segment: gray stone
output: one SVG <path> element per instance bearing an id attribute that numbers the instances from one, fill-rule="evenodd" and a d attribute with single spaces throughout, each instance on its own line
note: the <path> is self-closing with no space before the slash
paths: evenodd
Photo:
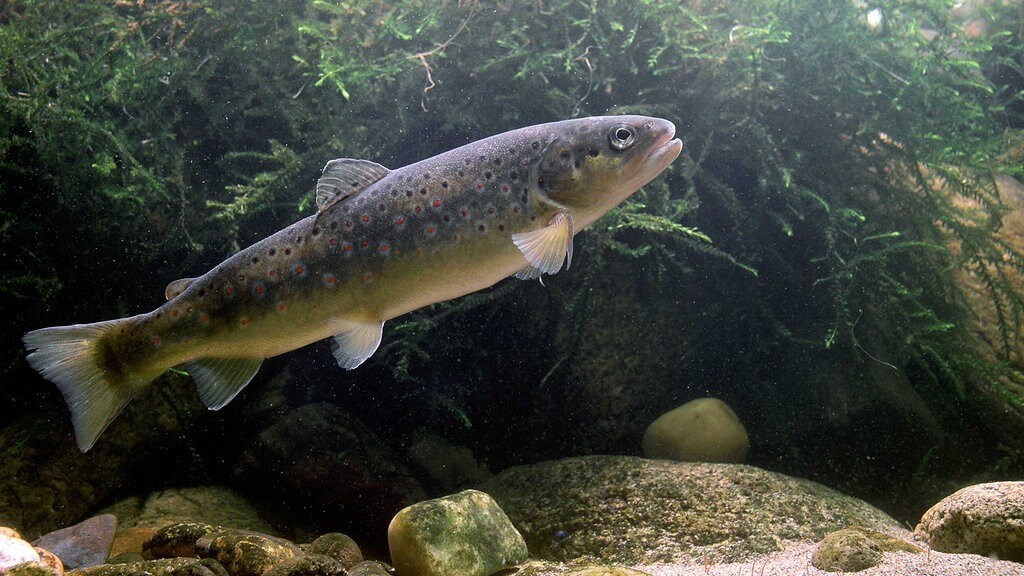
<path id="1" fill-rule="evenodd" d="M 915 535 L 934 549 L 943 552 L 972 553 L 1020 562 L 1024 562 L 1024 482 L 995 482 L 966 487 L 945 498 L 926 512 L 915 530 Z"/>
<path id="2" fill-rule="evenodd" d="M 392 520 L 388 530 L 388 543 L 394 565 L 399 574 L 423 576 L 487 576 L 501 569 L 524 561 L 527 556 L 526 544 L 507 517 L 490 496 L 476 490 L 468 490 L 446 497 L 417 503 L 402 510 Z"/>
<path id="3" fill-rule="evenodd" d="M 320 554 L 309 554 L 285 560 L 264 572 L 262 576 L 346 576 L 345 567 L 338 561 L 331 557 Z"/>
<path id="4" fill-rule="evenodd" d="M 33 545 L 50 551 L 60 559 L 65 569 L 70 570 L 103 564 L 107 559 L 112 547 L 118 519 L 112 514 L 100 514 L 75 525 L 46 534 L 34 541 Z"/>
<path id="5" fill-rule="evenodd" d="M 395 572 L 394 568 L 382 562 L 376 561 L 364 561 L 355 565 L 348 569 L 348 576 L 393 576 Z"/>
<path id="6" fill-rule="evenodd" d="M 703 562 L 735 562 L 782 550 L 789 542 L 817 542 L 830 532 L 856 524 L 890 534 L 902 533 L 898 523 L 881 511 L 861 501 L 815 483 L 743 465 L 731 464 L 681 463 L 621 456 L 586 456 L 511 468 L 480 487 L 493 496 L 523 535 L 533 558 L 564 561 L 585 558 L 626 565 L 699 559 Z"/>

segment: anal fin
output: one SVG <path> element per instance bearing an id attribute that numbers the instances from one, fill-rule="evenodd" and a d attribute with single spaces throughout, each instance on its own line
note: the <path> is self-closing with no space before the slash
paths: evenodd
<path id="1" fill-rule="evenodd" d="M 230 402 L 253 378 L 264 360 L 260 358 L 203 358 L 183 364 L 185 369 L 196 382 L 200 397 L 205 405 L 212 410 L 218 410 Z"/>
<path id="2" fill-rule="evenodd" d="M 383 331 L 383 322 L 363 322 L 336 318 L 329 321 L 329 327 L 335 334 L 332 339 L 332 353 L 340 366 L 348 370 L 356 368 L 372 355 L 380 345 Z"/>

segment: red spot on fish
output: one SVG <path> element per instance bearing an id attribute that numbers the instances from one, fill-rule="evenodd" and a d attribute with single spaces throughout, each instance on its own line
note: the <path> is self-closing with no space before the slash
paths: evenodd
<path id="1" fill-rule="evenodd" d="M 414 212 L 415 214 L 419 214 L 421 211 L 421 207 L 418 205 L 414 207 Z"/>
<path id="2" fill-rule="evenodd" d="M 367 223 L 370 221 L 370 217 L 368 214 L 364 214 L 361 218 L 361 220 L 363 223 Z"/>
<path id="3" fill-rule="evenodd" d="M 192 338 L 187 336 L 182 338 L 182 343 L 186 345 L 191 344 L 192 342 Z"/>
<path id="4" fill-rule="evenodd" d="M 171 316 L 177 318 L 179 314 L 179 311 L 176 309 L 171 311 Z"/>
<path id="5" fill-rule="evenodd" d="M 458 233 L 454 233 L 452 238 L 453 238 L 454 241 L 458 242 L 460 238 L 460 236 Z"/>
<path id="6" fill-rule="evenodd" d="M 386 243 L 382 243 L 379 247 L 380 252 L 385 253 L 389 252 L 390 248 L 390 246 Z"/>
<path id="7" fill-rule="evenodd" d="M 337 245 L 337 239 L 335 238 L 330 238 L 329 241 L 329 245 L 332 246 L 332 247 Z"/>
<path id="8" fill-rule="evenodd" d="M 396 225 L 400 226 L 404 224 L 405 222 L 405 218 L 401 216 L 400 216 L 395 219 Z"/>
<path id="9" fill-rule="evenodd" d="M 188 307 L 186 310 L 186 313 L 191 314 L 193 312 L 193 308 L 192 307 Z"/>
<path id="10" fill-rule="evenodd" d="M 287 308 L 286 304 L 282 303 L 279 303 L 277 307 L 279 311 L 284 312 Z"/>
<path id="11" fill-rule="evenodd" d="M 258 298 L 262 298 L 264 294 L 264 286 L 260 283 L 256 283 L 253 289 L 254 293 Z"/>
<path id="12" fill-rule="evenodd" d="M 418 255 L 422 255 L 423 251 L 422 248 L 417 248 L 416 250 L 416 254 Z"/>
<path id="13" fill-rule="evenodd" d="M 247 326 L 249 324 L 249 320 L 248 319 L 243 317 L 239 319 L 239 325 L 245 327 L 243 326 Z"/>
<path id="14" fill-rule="evenodd" d="M 233 296 L 234 292 L 234 288 L 229 285 L 224 288 L 224 291 L 225 295 L 229 296 Z"/>
<path id="15" fill-rule="evenodd" d="M 350 252 L 353 248 L 352 244 L 348 242 L 344 242 L 342 248 L 343 252 Z"/>
<path id="16" fill-rule="evenodd" d="M 298 276 L 302 275 L 305 269 L 301 266 L 296 266 L 294 269 L 294 274 Z"/>
<path id="17" fill-rule="evenodd" d="M 154 336 L 151 338 L 151 342 L 152 346 L 156 347 L 160 346 L 162 342 L 159 336 Z"/>
<path id="18" fill-rule="evenodd" d="M 495 212 L 496 211 L 494 207 L 489 207 L 487 208 L 487 212 L 489 215 L 493 215 Z"/>
<path id="19" fill-rule="evenodd" d="M 326 285 L 331 286 L 335 284 L 336 280 L 337 279 L 333 276 L 334 275 L 329 273 L 324 275 L 324 281 Z"/>
<path id="20" fill-rule="evenodd" d="M 510 190 L 509 186 L 506 184 L 502 184 L 501 189 L 502 192 L 509 192 Z"/>
<path id="21" fill-rule="evenodd" d="M 204 324 L 209 322 L 210 318 L 208 314 L 204 313 L 200 313 L 199 317 L 199 321 Z"/>
<path id="22" fill-rule="evenodd" d="M 468 218 L 470 215 L 470 214 L 469 210 L 465 209 L 464 209 L 460 211 L 461 216 L 464 218 Z"/>
<path id="23" fill-rule="evenodd" d="M 268 276 L 272 278 L 274 278 L 276 275 L 276 270 L 271 270 L 268 272 Z"/>
<path id="24" fill-rule="evenodd" d="M 436 232 L 436 227 L 434 226 L 427 226 L 426 229 L 426 233 L 429 235 L 434 235 Z"/>
<path id="25" fill-rule="evenodd" d="M 361 248 L 367 248 L 369 243 L 368 242 L 367 240 L 361 240 L 360 243 L 359 242 Z"/>
<path id="26" fill-rule="evenodd" d="M 477 182 L 475 186 L 477 190 L 481 190 L 484 188 L 484 184 L 481 182 Z"/>
<path id="27" fill-rule="evenodd" d="M 373 282 L 374 278 L 372 273 L 368 272 L 364 273 L 363 278 L 364 283 L 369 284 Z"/>
<path id="28" fill-rule="evenodd" d="M 434 199 L 432 203 L 433 208 L 437 208 L 441 206 L 441 200 L 439 199 Z"/>

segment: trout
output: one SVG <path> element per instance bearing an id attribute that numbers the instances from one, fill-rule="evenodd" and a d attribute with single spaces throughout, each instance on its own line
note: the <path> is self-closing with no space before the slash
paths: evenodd
<path id="1" fill-rule="evenodd" d="M 355 369 L 380 346 L 384 322 L 419 308 L 484 289 L 511 275 L 530 280 L 553 274 L 572 263 L 573 236 L 668 168 L 683 147 L 670 121 L 642 116 L 605 116 L 553 122 L 502 133 L 392 171 L 367 160 L 337 159 L 327 163 L 316 186 L 317 212 L 231 256 L 202 276 L 174 281 L 166 288 L 166 302 L 154 311 L 111 321 L 37 329 L 24 335 L 28 364 L 59 387 L 69 407 L 78 448 L 86 452 L 135 394 L 168 369 L 181 366 L 194 379 L 202 402 L 213 411 L 226 405 L 251 381 L 265 359 L 331 337 L 333 355 L 343 369 Z"/>

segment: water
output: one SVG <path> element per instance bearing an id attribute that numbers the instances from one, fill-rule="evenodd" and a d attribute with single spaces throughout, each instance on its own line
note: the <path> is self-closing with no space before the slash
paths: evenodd
<path id="1" fill-rule="evenodd" d="M 1 7 L 4 94 L 0 140 L 4 335 L 1 447 L 8 467 L 0 518 L 33 534 L 70 524 L 118 498 L 157 488 L 197 484 L 226 484 L 262 503 L 279 525 L 298 531 L 346 530 L 377 546 L 392 512 L 409 501 L 450 492 L 514 465 L 588 454 L 639 455 L 643 431 L 656 417 L 696 397 L 718 397 L 733 409 L 751 437 L 748 464 L 815 480 L 866 500 L 911 525 L 929 505 L 966 483 L 1020 477 L 1022 296 L 1021 191 L 1021 8 L 937 2 L 877 9 L 854 2 L 750 2 L 726 6 L 702 2 L 321 3 L 294 1 L 136 4 L 13 2 Z M 204 410 L 187 375 L 172 374 L 138 397 L 86 456 L 76 452 L 61 395 L 24 363 L 20 336 L 30 329 L 124 316 L 154 309 L 172 279 L 199 275 L 236 251 L 315 211 L 314 188 L 321 167 L 331 157 L 365 158 L 394 169 L 501 131 L 554 120 L 612 113 L 645 113 L 674 121 L 685 150 L 667 173 L 577 237 L 573 266 L 540 284 L 511 279 L 480 293 L 389 322 L 380 351 L 355 372 L 340 370 L 323 342 L 269 361 L 233 404 L 216 413 Z M 439 452 L 459 462 L 438 468 Z"/>

